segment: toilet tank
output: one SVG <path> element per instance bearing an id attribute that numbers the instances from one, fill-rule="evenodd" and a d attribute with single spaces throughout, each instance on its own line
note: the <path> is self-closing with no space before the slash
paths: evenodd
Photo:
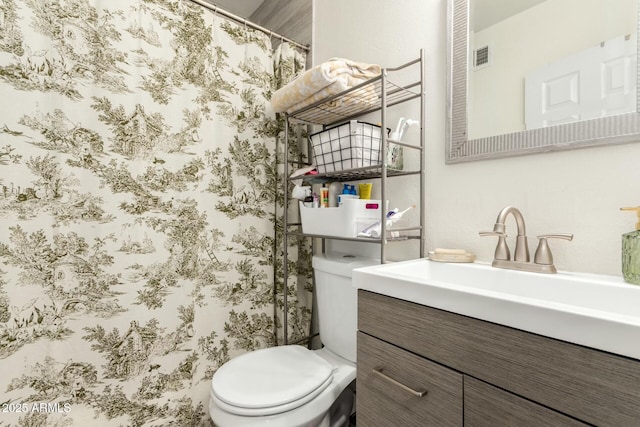
<path id="1" fill-rule="evenodd" d="M 351 279 L 353 269 L 366 266 L 379 264 L 380 260 L 340 253 L 314 255 L 312 263 L 314 269 L 315 281 L 315 293 L 318 312 L 318 322 L 320 338 L 324 346 L 336 354 L 352 362 L 356 362 L 357 310 L 357 291 L 352 285 Z"/>

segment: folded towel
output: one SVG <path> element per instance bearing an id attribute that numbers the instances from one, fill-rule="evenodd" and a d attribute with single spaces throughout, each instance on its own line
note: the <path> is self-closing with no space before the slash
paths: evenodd
<path id="1" fill-rule="evenodd" d="M 272 106 L 276 112 L 291 112 L 317 101 L 336 94 L 353 87 L 379 75 L 381 71 L 380 65 L 360 63 L 340 58 L 335 58 L 318 65 L 305 72 L 285 86 L 274 93 L 271 99 Z"/>
<path id="2" fill-rule="evenodd" d="M 354 92 L 348 94 L 339 100 L 332 101 L 326 105 L 324 105 L 325 113 L 330 115 L 330 108 L 345 107 L 357 104 L 375 105 L 378 99 L 375 86 L 371 84 L 366 85 Z M 337 94 L 353 87 L 345 83 L 340 79 L 315 93 L 300 102 L 293 105 L 286 109 L 287 112 L 297 111 L 311 104 Z M 341 118 L 339 115 L 334 118 L 337 119 Z"/>

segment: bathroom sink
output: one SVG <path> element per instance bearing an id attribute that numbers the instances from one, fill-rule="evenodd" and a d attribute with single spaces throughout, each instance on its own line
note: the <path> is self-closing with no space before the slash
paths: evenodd
<path id="1" fill-rule="evenodd" d="M 552 275 L 494 268 L 485 263 L 442 263 L 422 259 L 403 262 L 378 265 L 354 270 L 352 280 L 355 287 L 436 308 L 574 343 L 622 355 L 640 359 L 640 287 L 625 283 L 621 277 L 578 273 L 560 272 Z"/>

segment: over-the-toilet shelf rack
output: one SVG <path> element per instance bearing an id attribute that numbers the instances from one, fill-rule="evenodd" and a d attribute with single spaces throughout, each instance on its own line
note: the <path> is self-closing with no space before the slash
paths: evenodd
<path id="1" fill-rule="evenodd" d="M 295 165 L 299 167 L 301 163 L 289 160 L 289 125 L 297 123 L 312 125 L 320 125 L 325 128 L 354 119 L 370 113 L 380 112 L 382 160 L 381 164 L 359 168 L 326 173 L 311 176 L 307 180 L 312 183 L 356 181 L 372 179 L 380 179 L 380 192 L 381 200 L 387 200 L 387 179 L 401 176 L 418 175 L 420 180 L 419 185 L 420 199 L 416 206 L 419 210 L 419 224 L 400 228 L 394 227 L 394 231 L 407 232 L 411 239 L 419 239 L 419 248 L 420 258 L 424 257 L 425 236 L 425 213 L 424 209 L 425 191 L 425 115 L 424 53 L 421 49 L 419 57 L 396 68 L 383 68 L 380 75 L 341 93 L 329 97 L 286 115 L 284 158 L 285 167 L 283 184 L 284 192 L 284 207 L 289 205 L 290 166 Z M 387 109 L 417 99 L 419 100 L 420 127 L 419 145 L 412 144 L 390 139 L 384 130 L 388 128 L 387 123 Z M 288 319 L 287 284 L 288 273 L 288 238 L 296 236 L 301 236 L 324 239 L 328 239 L 380 244 L 380 263 L 386 263 L 386 246 L 392 239 L 380 239 L 341 237 L 303 233 L 299 221 L 291 222 L 286 207 L 283 214 L 284 228 L 284 244 L 283 273 L 285 278 L 284 295 L 284 344 L 288 344 Z M 387 167 L 385 161 L 388 143 L 400 145 L 405 149 L 405 158 L 410 151 L 416 151 L 419 156 L 419 168 L 412 170 L 396 170 Z M 387 212 L 381 208 L 381 236 L 387 236 L 385 216 Z M 307 337 L 299 341 L 305 341 L 311 337 Z"/>

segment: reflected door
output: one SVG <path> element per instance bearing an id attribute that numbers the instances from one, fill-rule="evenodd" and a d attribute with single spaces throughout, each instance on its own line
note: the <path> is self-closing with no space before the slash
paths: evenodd
<path id="1" fill-rule="evenodd" d="M 599 45 L 550 63 L 527 74 L 525 78 L 525 121 L 527 129 L 532 129 L 557 125 L 636 111 L 636 43 L 635 36 L 622 36 L 607 41 Z"/>

